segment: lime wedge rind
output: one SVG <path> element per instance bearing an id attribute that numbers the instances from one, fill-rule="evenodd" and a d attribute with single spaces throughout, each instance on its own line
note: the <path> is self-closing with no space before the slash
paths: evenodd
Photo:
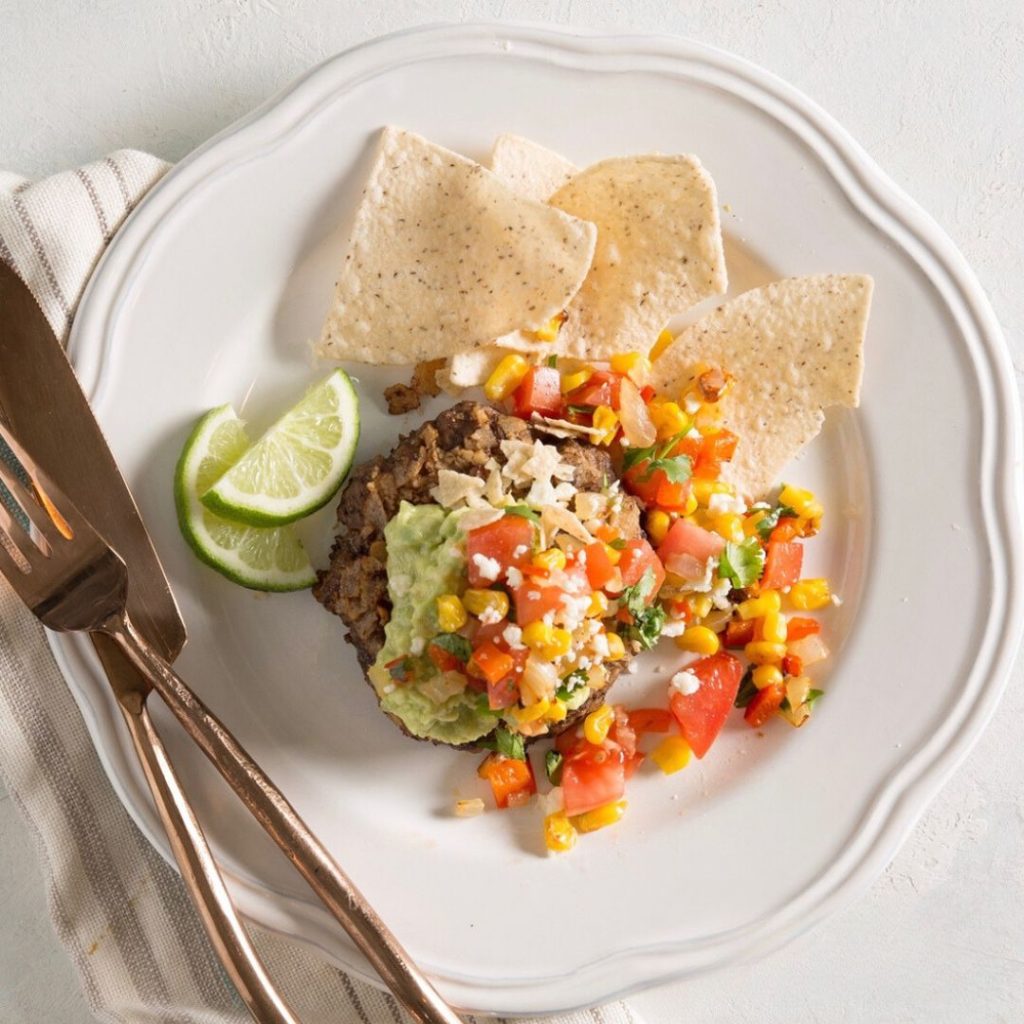
<path id="1" fill-rule="evenodd" d="M 262 528 L 236 523 L 218 516 L 200 503 L 199 494 L 217 480 L 250 447 L 243 426 L 229 404 L 210 411 L 200 419 L 185 444 L 175 472 L 174 495 L 179 526 L 186 541 L 200 560 L 235 583 L 254 590 L 280 592 L 308 589 L 316 580 L 315 572 L 299 539 L 290 527 Z"/>
<path id="2" fill-rule="evenodd" d="M 261 527 L 286 525 L 311 514 L 332 500 L 351 468 L 359 438 L 360 425 L 358 397 L 347 374 L 339 368 L 310 390 L 298 404 L 278 420 L 223 476 L 201 495 L 202 504 L 215 513 L 233 521 Z"/>

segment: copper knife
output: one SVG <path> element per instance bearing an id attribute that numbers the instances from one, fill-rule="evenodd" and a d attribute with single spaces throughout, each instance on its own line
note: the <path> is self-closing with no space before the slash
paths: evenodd
<path id="1" fill-rule="evenodd" d="M 12 433 L 30 446 L 33 456 L 129 567 L 128 613 L 141 636 L 165 662 L 172 662 L 185 642 L 185 629 L 166 578 L 136 507 L 64 351 L 26 285 L 0 261 L 0 415 Z M 288 802 L 225 727 L 177 677 L 170 678 L 166 668 L 158 690 L 174 714 L 354 941 L 417 1022 L 424 1024 L 460 1024 L 461 1018 L 447 1005 Z M 151 685 L 106 638 L 95 636 L 94 641 L 126 723 L 183 876 L 214 949 L 254 1018 L 267 1024 L 298 1024 L 274 987 L 245 932 L 198 823 L 145 708 Z"/>

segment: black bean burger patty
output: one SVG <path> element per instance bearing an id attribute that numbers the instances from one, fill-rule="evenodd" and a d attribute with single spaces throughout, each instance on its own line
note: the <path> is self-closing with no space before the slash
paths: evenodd
<path id="1" fill-rule="evenodd" d="M 413 504 L 433 503 L 430 491 L 437 486 L 439 469 L 445 468 L 486 478 L 485 464 L 491 457 L 502 463 L 501 440 L 509 439 L 532 441 L 537 437 L 558 447 L 564 460 L 575 467 L 574 484 L 579 491 L 598 490 L 615 475 L 609 455 L 595 446 L 570 440 L 555 440 L 537 433 L 526 421 L 471 401 L 462 401 L 404 437 L 390 453 L 358 466 L 352 473 L 342 493 L 337 514 L 338 530 L 327 569 L 319 572 L 313 595 L 326 609 L 340 617 L 347 628 L 347 639 L 354 645 L 364 672 L 373 664 L 385 640 L 384 628 L 391 612 L 387 582 L 384 528 L 404 500 Z M 626 496 L 616 525 L 625 537 L 641 536 L 638 504 Z M 606 689 L 594 692 L 586 703 L 553 728 L 557 733 L 571 727 L 602 701 Z M 607 665 L 609 687 L 625 664 L 626 660 Z M 403 730 L 402 722 L 390 715 Z"/>

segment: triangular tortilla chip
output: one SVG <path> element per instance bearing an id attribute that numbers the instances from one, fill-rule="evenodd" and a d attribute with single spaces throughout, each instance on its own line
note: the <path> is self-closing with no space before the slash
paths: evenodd
<path id="1" fill-rule="evenodd" d="M 383 131 L 379 153 L 357 210 L 349 248 L 318 349 L 319 355 L 371 363 L 410 364 L 474 348 L 515 330 L 538 330 L 563 309 L 581 285 L 593 256 L 596 230 L 594 225 L 518 195 L 480 165 L 409 132 L 390 127 Z"/>
<path id="2" fill-rule="evenodd" d="M 544 203 L 577 172 L 576 166 L 558 154 L 526 138 L 512 134 L 502 134 L 497 137 L 493 146 L 489 163 L 490 168 L 502 181 L 519 194 Z"/>
<path id="3" fill-rule="evenodd" d="M 819 432 L 828 406 L 857 406 L 863 367 L 863 345 L 873 286 L 872 278 L 860 275 L 821 275 L 786 279 L 740 295 L 684 330 L 655 362 L 651 382 L 660 394 L 677 397 L 690 381 L 694 366 L 702 362 L 718 365 L 735 377 L 722 401 L 723 425 L 738 435 L 737 451 L 725 474 L 746 496 L 760 497 L 775 483 L 782 468 Z"/>
<path id="4" fill-rule="evenodd" d="M 598 239 L 593 264 L 579 292 L 568 308 L 569 318 L 559 335 L 558 350 L 581 358 L 603 358 L 626 350 L 649 351 L 670 318 L 685 311 L 709 296 L 726 292 L 727 282 L 715 185 L 696 157 L 647 155 L 604 160 L 581 171 L 550 198 L 550 205 L 598 225 Z"/>

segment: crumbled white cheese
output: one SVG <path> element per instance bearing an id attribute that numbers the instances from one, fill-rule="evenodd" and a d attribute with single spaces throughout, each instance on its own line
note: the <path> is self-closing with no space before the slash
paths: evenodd
<path id="1" fill-rule="evenodd" d="M 739 496 L 721 493 L 715 493 L 710 496 L 708 503 L 708 510 L 713 513 L 732 513 L 743 515 L 747 510 L 746 504 Z"/>
<path id="2" fill-rule="evenodd" d="M 838 607 L 843 604 L 843 600 L 838 594 L 832 593 L 830 599 L 834 606 Z"/>
<path id="3" fill-rule="evenodd" d="M 597 492 L 581 492 L 576 494 L 574 504 L 574 510 L 579 519 L 583 521 L 598 519 L 606 512 L 608 501 L 606 496 Z"/>
<path id="4" fill-rule="evenodd" d="M 406 574 L 396 574 L 389 578 L 389 585 L 393 594 L 398 597 L 404 596 L 408 592 L 412 585 L 412 578 Z"/>
<path id="5" fill-rule="evenodd" d="M 569 482 L 573 479 L 575 471 L 573 466 L 563 461 L 557 448 L 537 440 L 532 443 L 511 439 L 501 441 L 501 449 L 506 461 L 501 471 L 502 478 L 513 486 L 531 485 L 525 501 L 535 507 L 568 502 L 576 491 Z M 553 481 L 561 481 L 557 486 Z"/>
<path id="6" fill-rule="evenodd" d="M 702 403 L 699 399 L 692 395 L 686 395 L 684 402 L 684 407 L 687 414 L 694 415 L 701 409 Z"/>
<path id="7" fill-rule="evenodd" d="M 661 635 L 669 638 L 681 636 L 687 628 L 687 624 L 685 620 L 679 619 L 667 619 L 661 630 Z"/>
<path id="8" fill-rule="evenodd" d="M 691 428 L 686 434 L 685 437 L 689 439 L 698 440 L 702 438 L 700 431 L 695 428 Z"/>
<path id="9" fill-rule="evenodd" d="M 732 589 L 732 584 L 730 580 L 723 577 L 716 581 L 711 591 L 712 602 L 714 607 L 720 610 L 724 610 L 730 607 L 729 595 Z"/>
<path id="10" fill-rule="evenodd" d="M 393 693 L 397 689 L 396 684 L 392 683 L 386 683 L 382 688 L 382 693 L 386 695 Z"/>
<path id="11" fill-rule="evenodd" d="M 510 566 L 506 571 L 506 579 L 510 587 L 514 590 L 522 586 L 524 579 L 521 570 L 514 566 Z"/>
<path id="12" fill-rule="evenodd" d="M 593 638 L 593 648 L 596 655 L 602 659 L 608 657 L 610 650 L 606 633 L 598 633 Z"/>
<path id="13" fill-rule="evenodd" d="M 565 610 L 563 617 L 563 624 L 572 631 L 579 627 L 585 619 L 590 606 L 590 595 L 577 596 L 569 593 L 562 593 L 559 599 Z"/>
<path id="14" fill-rule="evenodd" d="M 512 650 L 521 650 L 526 647 L 522 642 L 522 629 L 518 626 L 514 624 L 510 624 L 502 631 L 502 636 L 504 640 Z"/>
<path id="15" fill-rule="evenodd" d="M 496 607 L 492 606 L 484 607 L 482 612 L 478 616 L 481 623 L 485 625 L 494 625 L 501 621 L 503 617 Z"/>
<path id="16" fill-rule="evenodd" d="M 410 653 L 415 656 L 421 655 L 425 647 L 425 638 L 420 636 L 413 638 L 410 643 Z"/>
<path id="17" fill-rule="evenodd" d="M 487 581 L 492 582 L 497 580 L 501 572 L 501 564 L 495 559 L 478 552 L 472 556 L 472 562 L 478 571 L 481 578 Z"/>
<path id="18" fill-rule="evenodd" d="M 684 695 L 691 695 L 697 692 L 700 688 L 701 684 L 699 678 L 693 673 L 687 670 L 681 670 L 672 676 L 670 682 L 671 687 Z"/>

